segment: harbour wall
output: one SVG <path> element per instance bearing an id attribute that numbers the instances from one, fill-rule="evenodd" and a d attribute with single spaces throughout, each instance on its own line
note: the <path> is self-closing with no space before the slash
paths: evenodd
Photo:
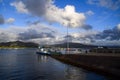
<path id="1" fill-rule="evenodd" d="M 111 54 L 107 55 L 109 54 L 99 54 L 101 55 L 97 54 L 67 54 L 63 55 L 51 55 L 51 57 L 52 57 L 65 63 L 66 63 L 79 67 L 92 71 L 94 71 L 94 72 L 102 74 L 108 76 L 118 78 L 116 79 L 120 78 L 120 55 Z"/>

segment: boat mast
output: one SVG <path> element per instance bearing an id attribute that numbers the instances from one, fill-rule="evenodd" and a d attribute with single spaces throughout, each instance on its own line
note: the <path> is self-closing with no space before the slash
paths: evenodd
<path id="1" fill-rule="evenodd" d="M 69 35 L 68 30 L 68 25 L 67 27 L 67 54 L 69 54 L 69 38 L 68 33 Z"/>

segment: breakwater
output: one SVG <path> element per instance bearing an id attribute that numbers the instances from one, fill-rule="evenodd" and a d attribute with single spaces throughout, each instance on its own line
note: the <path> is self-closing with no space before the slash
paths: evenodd
<path id="1" fill-rule="evenodd" d="M 84 68 L 85 69 L 93 71 L 97 73 L 98 73 L 111 77 L 118 78 L 116 79 L 120 78 L 120 55 L 110 54 L 112 55 L 108 54 L 99 54 L 101 55 L 97 54 L 67 54 L 63 55 L 52 55 L 50 56 L 65 63 L 67 63 L 75 66 Z"/>

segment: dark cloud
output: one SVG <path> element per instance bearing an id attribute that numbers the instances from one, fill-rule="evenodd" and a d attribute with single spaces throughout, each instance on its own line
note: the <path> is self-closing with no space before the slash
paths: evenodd
<path id="1" fill-rule="evenodd" d="M 18 27 L 20 26 L 16 27 L 17 26 L 10 27 L 3 29 L 5 28 L 0 28 L 0 42 L 6 42 L 20 40 L 25 41 L 29 41 L 39 43 L 43 42 L 42 43 L 42 44 L 47 43 L 51 44 L 49 43 L 54 43 L 56 39 L 56 36 L 58 36 L 58 32 L 57 30 L 50 27 L 46 25 L 42 24 L 38 23 L 40 24 L 34 24 L 29 26 L 23 27 Z"/>
<path id="2" fill-rule="evenodd" d="M 95 36 L 97 39 L 101 39 L 112 40 L 120 40 L 120 30 L 116 27 L 118 26 L 114 27 L 113 29 L 109 29 L 105 30 L 104 31 L 100 33 Z"/>
<path id="3" fill-rule="evenodd" d="M 71 35 L 67 35 L 65 36 L 63 37 L 65 38 L 75 38 Z"/>
<path id="4" fill-rule="evenodd" d="M 5 22 L 4 18 L 1 14 L 0 16 L 0 24 L 4 24 Z"/>
<path id="5" fill-rule="evenodd" d="M 33 29 L 29 29 L 28 31 L 21 33 L 19 33 L 19 39 L 22 40 L 27 40 L 41 38 L 54 38 L 56 37 L 52 34 L 54 33 L 41 32 L 37 32 L 37 31 Z"/>
<path id="6" fill-rule="evenodd" d="M 98 45 L 120 45 L 119 41 L 120 43 L 120 24 L 118 24 L 118 25 L 111 29 L 108 29 L 104 30 L 101 32 L 93 33 L 92 35 L 92 31 L 90 34 L 90 32 L 86 32 L 86 35 L 84 32 L 83 34 L 81 33 L 79 34 L 81 34 L 83 35 L 81 36 L 82 35 L 75 37 L 73 34 L 72 36 L 72 34 L 64 37 L 64 41 L 67 41 L 67 37 L 69 38 L 69 41 L 74 41 L 72 42 L 77 41 L 83 43 L 88 43 Z"/>
<path id="7" fill-rule="evenodd" d="M 47 5 L 45 5 L 51 3 L 51 0 L 25 0 L 24 3 L 29 12 L 30 12 L 34 15 L 41 16 L 45 14 L 46 12 Z"/>

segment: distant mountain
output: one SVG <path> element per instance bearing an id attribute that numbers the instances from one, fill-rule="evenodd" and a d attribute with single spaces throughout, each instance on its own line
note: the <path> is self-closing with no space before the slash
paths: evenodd
<path id="1" fill-rule="evenodd" d="M 70 41 L 69 46 L 69 48 L 95 48 L 99 46 L 90 45 L 78 43 L 71 43 Z M 57 47 L 66 48 L 67 47 L 67 43 L 64 43 L 60 44 L 56 44 L 50 46 Z"/>
<path id="2" fill-rule="evenodd" d="M 0 43 L 0 47 L 3 48 L 1 47 L 6 48 L 6 47 L 9 48 L 16 48 L 17 46 L 17 48 L 21 47 L 34 48 L 38 47 L 38 44 L 30 42 L 23 42 L 19 41 L 15 41 L 13 42 L 4 42 Z"/>

